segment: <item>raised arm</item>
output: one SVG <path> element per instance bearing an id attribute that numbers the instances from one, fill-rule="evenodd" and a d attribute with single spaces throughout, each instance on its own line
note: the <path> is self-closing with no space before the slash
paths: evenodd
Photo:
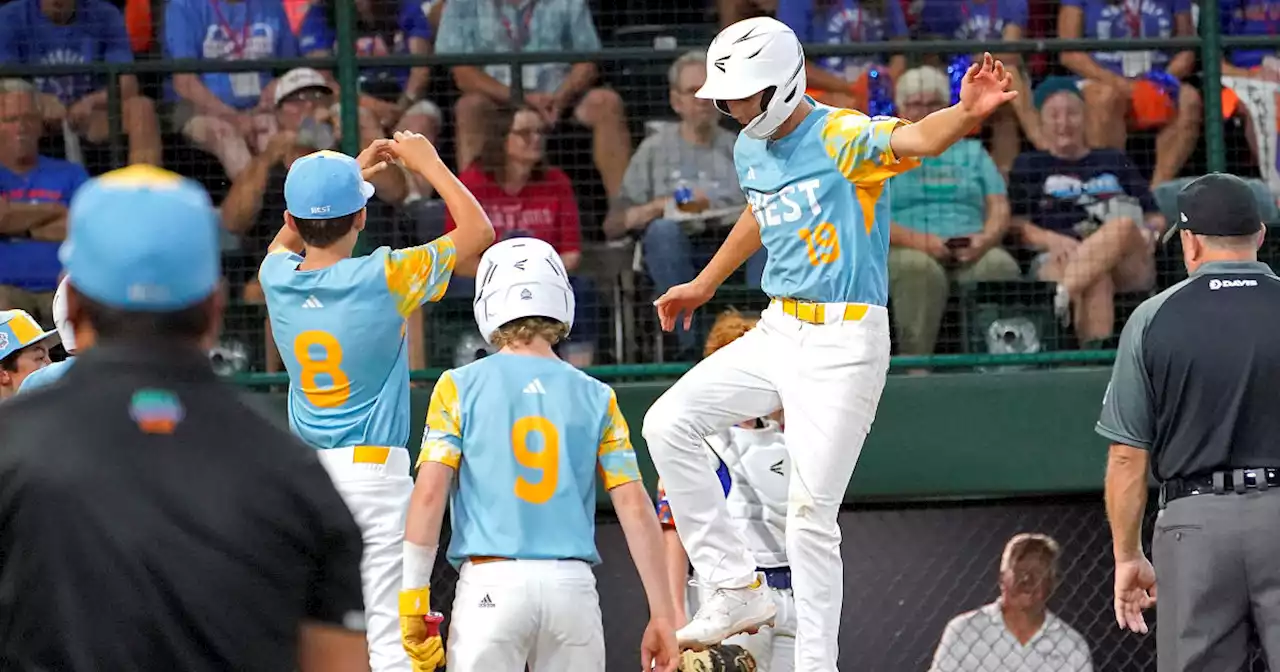
<path id="1" fill-rule="evenodd" d="M 1003 63 L 993 58 L 990 53 L 985 53 L 981 63 L 972 64 L 961 83 L 960 103 L 933 113 L 913 124 L 900 126 L 893 131 L 890 144 L 894 155 L 901 158 L 910 157 L 937 156 L 963 137 L 1001 105 L 1017 97 L 1017 92 L 1009 90 L 1013 78 L 1005 70 Z"/>
<path id="2" fill-rule="evenodd" d="M 454 219 L 456 227 L 445 235 L 451 239 L 460 262 L 466 262 L 478 256 L 493 243 L 495 233 L 490 220 L 473 195 L 441 159 L 435 147 L 423 135 L 398 131 L 389 149 L 406 167 L 424 177 L 441 196 Z"/>

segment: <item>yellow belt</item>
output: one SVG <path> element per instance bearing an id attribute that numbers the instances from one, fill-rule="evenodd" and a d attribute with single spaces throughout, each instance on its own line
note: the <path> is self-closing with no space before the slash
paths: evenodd
<path id="1" fill-rule="evenodd" d="M 783 312 L 794 317 L 798 320 L 812 324 L 826 324 L 826 304 L 788 298 L 777 298 L 773 301 L 780 304 Z M 841 321 L 859 321 L 863 319 L 869 310 L 869 304 L 861 304 L 851 303 L 845 305 Z"/>
<path id="2" fill-rule="evenodd" d="M 352 462 L 356 464 L 370 464 L 385 465 L 388 459 L 390 451 L 390 447 L 378 446 L 355 446 L 353 450 L 353 458 Z"/>

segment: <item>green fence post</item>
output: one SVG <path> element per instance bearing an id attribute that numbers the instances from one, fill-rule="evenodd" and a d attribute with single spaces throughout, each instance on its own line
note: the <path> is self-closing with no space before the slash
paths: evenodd
<path id="1" fill-rule="evenodd" d="M 1205 130 L 1207 168 L 1211 172 L 1221 172 L 1226 170 L 1226 163 L 1221 94 L 1221 64 L 1224 54 L 1222 47 L 1219 8 L 1219 0 L 1204 0 L 1200 14 L 1199 22 L 1203 38 L 1200 57 L 1203 69 L 1203 114 Z"/>
<path id="2" fill-rule="evenodd" d="M 121 73 L 115 69 L 114 63 L 108 68 L 106 89 L 109 130 L 108 134 L 112 169 L 124 166 L 128 160 L 122 142 L 124 135 L 122 124 L 123 108 L 123 98 L 120 83 Z"/>
<path id="3" fill-rule="evenodd" d="M 354 30 L 355 18 L 354 3 L 340 0 L 336 2 L 337 66 L 337 81 L 340 88 L 341 130 L 342 139 L 341 148 L 344 153 L 355 156 L 361 151 L 359 115 L 359 89 Z M 366 253 L 366 241 L 363 231 L 357 242 L 354 254 L 358 256 Z"/>

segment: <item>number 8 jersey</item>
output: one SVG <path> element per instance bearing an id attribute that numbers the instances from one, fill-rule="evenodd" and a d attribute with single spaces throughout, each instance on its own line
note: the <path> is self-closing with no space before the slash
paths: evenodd
<path id="1" fill-rule="evenodd" d="M 742 188 L 758 223 L 767 257 L 761 288 L 770 296 L 826 303 L 861 303 L 887 306 L 887 259 L 889 243 L 889 178 L 920 165 L 915 159 L 897 159 L 889 148 L 893 130 L 906 122 L 892 118 L 870 118 L 859 112 L 820 105 L 809 99 L 815 108 L 794 131 L 776 140 L 759 140 L 740 134 L 735 146 L 735 164 Z"/>
<path id="2" fill-rule="evenodd" d="M 598 473 L 606 490 L 640 479 L 637 459 L 612 388 L 559 360 L 525 355 L 498 353 L 441 375 L 431 399 L 419 462 L 439 462 L 458 471 L 450 502 L 452 536 L 446 556 L 457 567 L 469 557 L 496 557 L 532 560 L 578 559 L 593 564 L 600 562 L 594 539 Z"/>
<path id="3" fill-rule="evenodd" d="M 320 270 L 297 270 L 304 257 L 280 247 L 270 252 L 259 269 L 259 280 L 266 298 L 272 332 L 289 377 L 289 419 L 292 430 L 304 441 L 318 449 L 358 446 L 407 447 L 411 429 L 406 318 L 424 303 L 442 298 L 457 257 L 452 241 L 445 236 L 426 245 L 398 250 L 382 247 L 367 256 L 347 259 Z"/>

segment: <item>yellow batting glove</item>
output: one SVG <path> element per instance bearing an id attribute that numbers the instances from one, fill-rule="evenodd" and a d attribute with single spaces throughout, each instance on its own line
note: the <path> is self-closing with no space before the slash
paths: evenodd
<path id="1" fill-rule="evenodd" d="M 401 591 L 399 600 L 402 643 L 411 660 L 414 672 L 434 672 L 445 664 L 445 654 L 443 642 L 439 632 L 439 626 L 443 619 L 442 615 L 430 610 L 430 586 L 421 588 Z"/>

